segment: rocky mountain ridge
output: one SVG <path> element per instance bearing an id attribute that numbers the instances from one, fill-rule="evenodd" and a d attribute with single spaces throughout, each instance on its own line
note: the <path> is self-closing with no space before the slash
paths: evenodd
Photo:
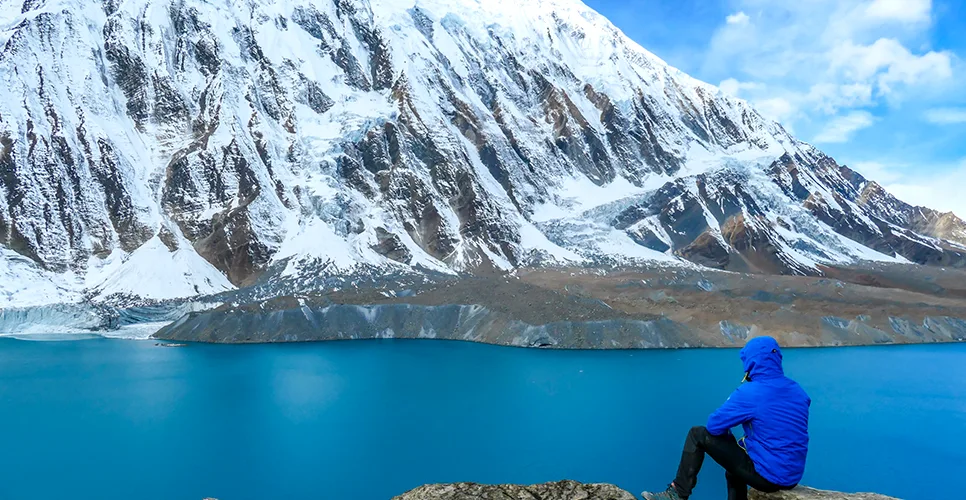
<path id="1" fill-rule="evenodd" d="M 359 272 L 474 272 L 523 266 L 695 264 L 742 272 L 820 275 L 823 265 L 875 260 L 957 267 L 966 266 L 966 224 L 958 217 L 904 204 L 877 185 L 792 136 L 749 106 L 664 64 L 578 0 L 541 0 L 513 6 L 490 0 L 327 0 L 316 2 L 246 0 L 215 4 L 198 0 L 5 0 L 0 28 L 0 266 L 0 308 L 125 298 L 164 299 L 205 296 L 271 280 L 297 287 L 302 277 Z"/>

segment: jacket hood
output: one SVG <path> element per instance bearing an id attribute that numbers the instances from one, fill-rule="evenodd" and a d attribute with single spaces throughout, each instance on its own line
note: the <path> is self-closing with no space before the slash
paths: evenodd
<path id="1" fill-rule="evenodd" d="M 779 345 L 773 337 L 757 337 L 750 340 L 741 351 L 740 355 L 745 372 L 750 375 L 751 380 L 758 378 L 772 378 L 784 375 L 782 364 L 782 354 Z"/>

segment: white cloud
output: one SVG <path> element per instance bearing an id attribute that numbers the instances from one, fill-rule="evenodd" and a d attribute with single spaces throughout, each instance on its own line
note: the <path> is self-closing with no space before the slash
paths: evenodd
<path id="1" fill-rule="evenodd" d="M 936 25 L 954 29 L 930 0 L 806 0 L 777 2 L 773 0 L 728 0 L 734 15 L 722 20 L 710 41 L 699 76 L 720 83 L 723 92 L 746 99 L 760 112 L 818 144 L 836 144 L 836 155 L 880 153 L 879 161 L 858 162 L 849 165 L 908 202 L 958 214 L 966 219 L 966 198 L 961 192 L 966 183 L 966 163 L 939 164 L 929 158 L 943 157 L 962 140 L 955 125 L 966 123 L 966 109 L 961 98 L 966 88 L 966 53 L 954 54 L 933 31 Z M 924 126 L 924 121 L 948 127 L 939 131 Z M 736 14 L 751 13 L 746 21 Z M 881 135 L 869 127 L 883 128 Z"/>
<path id="2" fill-rule="evenodd" d="M 814 142 L 819 144 L 826 143 L 845 143 L 849 141 L 854 133 L 862 129 L 869 127 L 875 123 L 875 119 L 873 115 L 866 111 L 853 111 L 846 115 L 835 118 L 828 122 L 823 130 L 815 137 Z"/>
<path id="3" fill-rule="evenodd" d="M 725 93 L 734 97 L 739 97 L 743 91 L 751 91 L 763 89 L 765 87 L 763 84 L 756 82 L 742 82 L 733 78 L 729 78 L 719 83 L 718 87 Z"/>
<path id="4" fill-rule="evenodd" d="M 916 206 L 923 206 L 944 212 L 954 212 L 958 216 L 966 220 L 966 198 L 961 195 L 962 186 L 966 185 L 966 159 L 952 164 L 934 166 L 930 166 L 929 170 L 935 172 L 924 176 L 922 165 L 900 164 L 878 161 L 867 161 L 853 163 L 849 166 L 870 180 L 878 182 L 888 191 L 901 200 Z"/>
<path id="5" fill-rule="evenodd" d="M 813 85 L 802 99 L 810 106 L 827 114 L 836 114 L 840 109 L 869 106 L 873 104 L 873 86 L 868 83 L 841 83 L 822 82 Z"/>
<path id="6" fill-rule="evenodd" d="M 727 24 L 732 25 L 745 25 L 749 23 L 750 17 L 742 11 L 737 12 L 737 13 L 727 16 L 726 19 Z"/>
<path id="7" fill-rule="evenodd" d="M 896 110 L 910 103 L 941 102 L 960 89 L 966 78 L 958 74 L 966 65 L 951 52 L 929 48 L 931 23 L 933 8 L 931 0 L 812 0 L 792 2 L 776 2 L 769 0 L 732 0 L 733 12 L 713 34 L 701 73 L 707 78 L 720 78 L 723 92 L 748 100 L 767 116 L 781 119 L 784 124 L 815 134 L 815 125 L 825 122 L 829 116 L 846 115 L 860 109 Z M 741 13 L 754 12 L 754 22 L 740 22 Z M 746 86 L 748 82 L 757 82 L 754 87 Z"/>
<path id="8" fill-rule="evenodd" d="M 958 166 L 948 169 L 937 175 L 923 176 L 909 176 L 895 182 L 884 184 L 885 188 L 896 197 L 908 203 L 918 206 L 924 206 L 944 212 L 953 212 L 961 218 L 966 219 L 966 198 L 962 194 L 962 186 L 966 186 L 966 161 L 961 161 Z"/>
<path id="9" fill-rule="evenodd" d="M 898 181 L 903 178 L 902 173 L 897 171 L 895 167 L 889 166 L 877 161 L 867 161 L 863 162 L 857 162 L 848 166 L 858 172 L 868 179 L 884 185 Z"/>
<path id="10" fill-rule="evenodd" d="M 944 125 L 961 124 L 966 123 L 966 108 L 935 108 L 927 111 L 924 116 L 927 122 L 939 125 Z"/>
<path id="11" fill-rule="evenodd" d="M 718 86 L 722 92 L 734 97 L 746 98 L 758 112 L 767 118 L 782 123 L 790 133 L 794 131 L 790 121 L 799 114 L 799 108 L 787 98 L 776 96 L 760 97 L 768 94 L 766 85 L 758 82 L 744 81 L 739 81 L 733 78 L 729 78 L 720 82 Z"/>
<path id="12" fill-rule="evenodd" d="M 753 100 L 752 105 L 764 116 L 781 123 L 790 125 L 792 118 L 794 118 L 798 112 L 798 108 L 787 99 L 780 97 Z"/>
<path id="13" fill-rule="evenodd" d="M 741 89 L 741 82 L 733 78 L 729 78 L 719 83 L 718 87 L 722 90 L 721 91 L 732 96 L 737 97 Z"/>
<path id="14" fill-rule="evenodd" d="M 914 23 L 926 22 L 930 20 L 932 4 L 931 0 L 875 0 L 865 8 L 865 14 L 870 18 L 878 20 Z"/>
<path id="15" fill-rule="evenodd" d="M 847 79 L 854 82 L 875 82 L 878 92 L 886 94 L 892 91 L 892 85 L 898 83 L 909 85 L 945 80 L 952 77 L 952 62 L 950 53 L 932 51 L 919 56 L 913 54 L 896 39 L 881 38 L 870 45 L 857 45 L 850 40 L 840 44 L 829 52 L 830 72 L 840 72 Z"/>

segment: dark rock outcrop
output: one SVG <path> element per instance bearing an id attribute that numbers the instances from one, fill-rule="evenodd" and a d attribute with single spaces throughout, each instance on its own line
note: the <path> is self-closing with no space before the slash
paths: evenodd
<path id="1" fill-rule="evenodd" d="M 830 491 L 820 490 L 804 487 L 799 487 L 793 490 L 770 494 L 762 493 L 751 489 L 749 495 L 749 500 L 897 500 L 897 499 L 883 495 L 871 493 L 856 493 L 852 494 Z"/>
<path id="2" fill-rule="evenodd" d="M 484 485 L 469 483 L 426 485 L 396 497 L 392 500 L 631 500 L 636 498 L 633 494 L 609 484 L 583 484 L 572 481 L 561 481 L 531 486 L 509 485 Z M 765 494 L 751 489 L 749 496 L 749 500 L 897 500 L 883 495 L 865 493 L 851 494 L 800 487 L 793 490 L 772 494 Z"/>
<path id="3" fill-rule="evenodd" d="M 429 485 L 418 488 L 394 498 L 393 500 L 634 500 L 635 496 L 615 486 L 604 484 L 583 484 L 572 481 L 559 482 L 528 486 L 512 485 L 483 485 L 472 483 L 465 483 L 442 485 Z"/>

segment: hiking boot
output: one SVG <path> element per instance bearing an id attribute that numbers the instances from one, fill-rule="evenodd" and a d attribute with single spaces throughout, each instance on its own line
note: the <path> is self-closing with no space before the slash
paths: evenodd
<path id="1" fill-rule="evenodd" d="M 676 489 L 672 483 L 664 492 L 644 492 L 640 495 L 646 500 L 687 500 L 683 497 L 679 496 Z"/>

